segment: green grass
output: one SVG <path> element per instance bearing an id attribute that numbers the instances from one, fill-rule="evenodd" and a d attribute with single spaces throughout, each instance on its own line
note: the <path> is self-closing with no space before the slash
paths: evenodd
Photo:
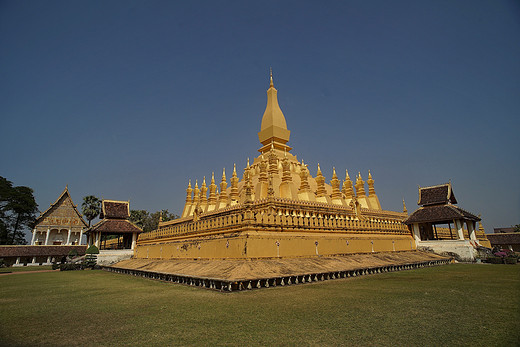
<path id="1" fill-rule="evenodd" d="M 32 266 L 12 267 L 8 267 L 0 268 L 0 274 L 3 273 L 21 272 L 34 271 L 48 270 L 52 270 L 52 265 L 45 265 L 41 266 Z"/>
<path id="2" fill-rule="evenodd" d="M 289 287 L 280 287 L 227 294 L 100 271 L 78 271 L 42 273 L 0 277 L 0 340 L 2 345 L 45 345 L 49 346 L 84 345 L 266 345 L 440 346 L 492 346 L 520 344 L 520 265 L 482 265 L 457 264 L 452 265 L 348 279 L 336 280 Z"/>

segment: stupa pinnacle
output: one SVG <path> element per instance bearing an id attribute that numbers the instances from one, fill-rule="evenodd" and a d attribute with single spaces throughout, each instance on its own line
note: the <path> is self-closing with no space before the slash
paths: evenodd
<path id="1" fill-rule="evenodd" d="M 258 150 L 262 153 L 269 151 L 271 147 L 271 144 L 277 149 L 284 151 L 288 151 L 292 148 L 286 145 L 290 137 L 290 132 L 287 128 L 285 117 L 278 103 L 277 95 L 277 91 L 274 87 L 272 72 L 270 74 L 270 86 L 267 92 L 267 104 L 262 119 L 260 132 L 258 134 L 260 142 L 263 146 Z"/>

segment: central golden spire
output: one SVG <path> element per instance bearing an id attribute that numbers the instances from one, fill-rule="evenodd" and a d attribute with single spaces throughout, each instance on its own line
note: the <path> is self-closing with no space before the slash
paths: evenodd
<path id="1" fill-rule="evenodd" d="M 259 151 L 262 153 L 269 151 L 272 143 L 275 149 L 290 151 L 291 148 L 286 145 L 290 137 L 290 132 L 287 128 L 286 121 L 281 109 L 280 109 L 277 98 L 277 91 L 274 87 L 272 75 L 272 69 L 270 75 L 270 86 L 267 92 L 267 105 L 262 119 L 260 132 L 258 133 L 259 139 L 263 146 Z"/>

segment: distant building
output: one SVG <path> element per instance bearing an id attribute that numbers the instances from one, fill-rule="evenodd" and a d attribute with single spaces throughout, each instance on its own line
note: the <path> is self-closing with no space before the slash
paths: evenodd
<path id="1" fill-rule="evenodd" d="M 513 227 L 505 227 L 503 228 L 494 228 L 494 232 L 495 234 L 504 233 L 511 233 L 515 232 L 515 228 Z"/>
<path id="2" fill-rule="evenodd" d="M 67 186 L 55 202 L 51 204 L 49 208 L 36 219 L 35 227 L 32 231 L 32 236 L 31 245 L 80 245 L 84 230 L 87 228 L 87 224 L 82 217 L 73 202 Z"/>
<path id="3" fill-rule="evenodd" d="M 494 234 L 488 234 L 487 236 L 491 243 L 492 247 L 499 247 L 503 249 L 508 249 L 516 252 L 520 252 L 520 232 L 516 231 L 515 227 L 509 227 L 507 228 L 494 228 Z"/>

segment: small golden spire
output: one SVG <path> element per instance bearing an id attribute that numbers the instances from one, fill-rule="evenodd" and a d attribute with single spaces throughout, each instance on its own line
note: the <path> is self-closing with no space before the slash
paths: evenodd
<path id="1" fill-rule="evenodd" d="M 247 168 L 251 167 L 250 166 L 250 159 L 248 156 L 247 161 Z"/>
<path id="2" fill-rule="evenodd" d="M 272 67 L 270 67 L 270 87 L 274 87 L 273 79 L 272 74 Z"/>
<path id="3" fill-rule="evenodd" d="M 333 167 L 333 173 L 332 178 L 336 178 L 337 180 L 337 175 L 335 169 L 335 167 Z"/>
<path id="4" fill-rule="evenodd" d="M 233 177 L 236 177 L 237 176 L 236 171 L 236 163 L 234 163 L 233 175 L 232 173 Z"/>
<path id="5" fill-rule="evenodd" d="M 403 197 L 403 213 L 408 213 L 405 203 L 405 199 Z"/>
<path id="6" fill-rule="evenodd" d="M 321 176 L 322 174 L 320 167 L 320 166 L 319 162 L 318 165 L 317 176 Z"/>
<path id="7" fill-rule="evenodd" d="M 223 168 L 222 181 L 226 181 L 225 168 Z"/>

